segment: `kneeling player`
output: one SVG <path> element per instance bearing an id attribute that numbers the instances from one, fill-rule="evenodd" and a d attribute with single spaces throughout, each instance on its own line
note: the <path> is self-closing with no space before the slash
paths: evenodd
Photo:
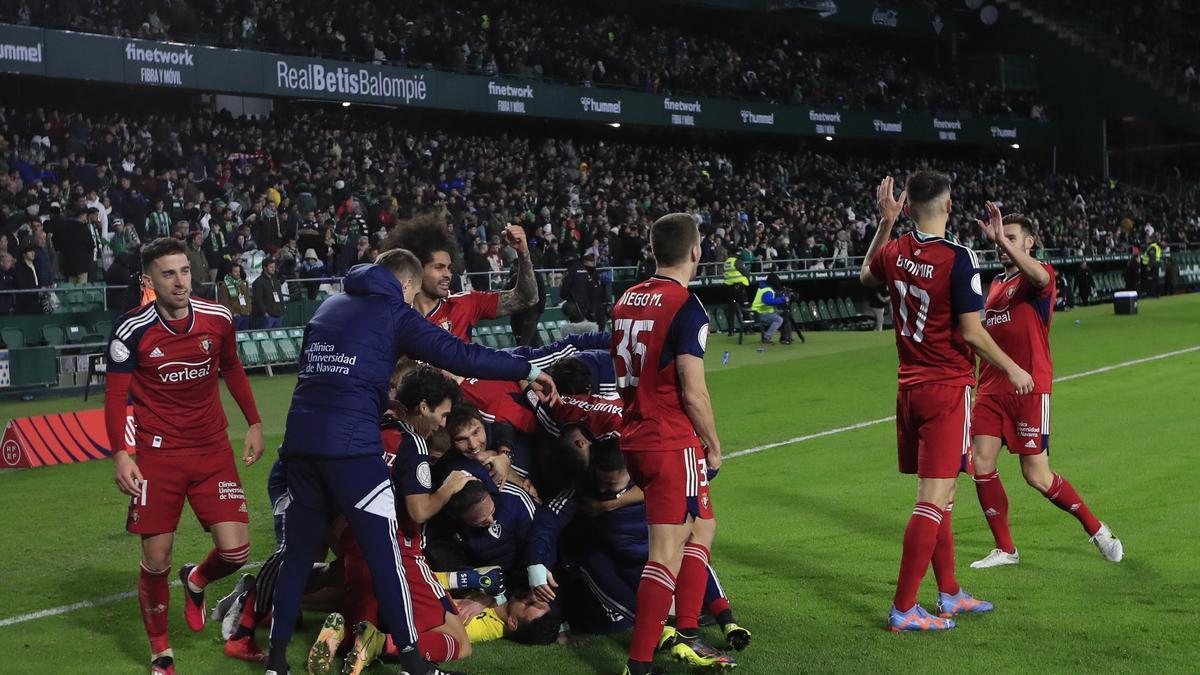
<path id="1" fill-rule="evenodd" d="M 1002 444 L 1019 457 L 1025 481 L 1061 509 L 1075 516 L 1100 552 L 1108 561 L 1119 562 L 1123 556 L 1123 544 L 1095 517 L 1069 482 L 1050 469 L 1048 458 L 1050 431 L 1050 398 L 1053 376 L 1049 336 L 1056 294 L 1054 268 L 1031 257 L 1036 235 L 1032 221 L 1019 213 L 1002 217 L 997 206 L 988 202 L 989 224 L 979 226 L 995 241 L 1005 272 L 993 279 L 985 311 L 985 326 L 997 345 L 1032 374 L 1035 384 L 1032 394 L 1013 394 L 1006 378 L 992 365 L 984 361 L 979 373 L 978 393 L 973 418 L 973 446 L 974 480 L 982 509 L 995 539 L 995 549 L 984 558 L 971 564 L 972 569 L 1017 564 L 1020 558 L 1011 536 L 1007 522 L 1008 501 L 995 466 Z"/>

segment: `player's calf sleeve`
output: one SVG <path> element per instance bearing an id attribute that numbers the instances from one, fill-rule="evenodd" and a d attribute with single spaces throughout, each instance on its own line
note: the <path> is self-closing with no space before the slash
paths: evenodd
<path id="1" fill-rule="evenodd" d="M 213 548 L 203 562 L 194 569 L 188 581 L 189 586 L 195 586 L 194 591 L 199 591 L 212 582 L 230 575 L 240 569 L 248 559 L 251 545 L 247 543 L 241 546 L 229 549 Z"/>
<path id="2" fill-rule="evenodd" d="M 905 531 L 903 542 L 902 557 L 893 604 L 899 611 L 908 611 L 916 602 L 917 591 L 930 563 L 943 515 L 943 511 L 933 504 L 926 502 L 917 502 Z"/>
<path id="3" fill-rule="evenodd" d="M 976 475 L 973 479 L 981 507 L 984 512 L 986 520 L 995 540 L 995 547 L 1009 553 L 1015 552 L 1015 548 L 1008 525 L 1008 501 L 1006 493 L 997 470 L 988 473 Z"/>
<path id="4" fill-rule="evenodd" d="M 633 633 L 630 646 L 630 660 L 647 663 L 651 662 L 676 590 L 676 579 L 665 566 L 653 561 L 648 561 L 643 570 L 638 587 L 636 612 Z"/>
<path id="5" fill-rule="evenodd" d="M 1044 495 L 1059 508 L 1075 516 L 1079 521 L 1089 536 L 1094 536 L 1101 526 L 1100 522 L 1094 516 L 1070 483 L 1058 474 L 1054 473 L 1050 489 Z"/>
<path id="6" fill-rule="evenodd" d="M 708 580 L 709 550 L 702 545 L 691 542 L 685 545 L 679 574 L 676 581 L 675 602 L 676 628 L 682 631 L 695 631 L 698 627 L 698 618 Z"/>
<path id="7" fill-rule="evenodd" d="M 953 502 L 949 502 L 943 512 L 943 517 L 938 530 L 936 544 L 932 554 L 931 561 L 939 592 L 955 595 L 961 590 L 955 576 L 955 559 L 953 534 L 951 525 L 952 517 Z"/>
<path id="8" fill-rule="evenodd" d="M 444 633 L 429 631 L 418 635 L 418 650 L 425 659 L 435 663 L 455 660 L 461 657 L 462 647 L 454 637 Z"/>
<path id="9" fill-rule="evenodd" d="M 139 604 L 146 632 L 149 639 L 152 654 L 158 654 L 169 649 L 168 631 L 169 581 L 170 568 L 159 571 L 148 569 L 144 563 L 140 567 L 138 590 Z"/>

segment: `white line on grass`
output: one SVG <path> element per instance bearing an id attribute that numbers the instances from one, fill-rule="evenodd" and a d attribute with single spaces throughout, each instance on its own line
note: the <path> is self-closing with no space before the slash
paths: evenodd
<path id="1" fill-rule="evenodd" d="M 0 627 L 8 626 L 38 619 L 61 615 L 80 609 L 105 605 L 136 597 L 137 591 L 129 591 L 86 600 L 71 604 L 38 611 L 5 619 L 0 619 Z M 241 569 L 249 569 L 261 567 L 264 562 L 250 562 L 244 565 Z M 181 580 L 170 581 L 170 586 L 175 587 L 181 586 Z"/>
<path id="2" fill-rule="evenodd" d="M 133 591 L 128 591 L 12 617 L 0 620 L 0 628 L 39 619 L 66 614 L 80 609 L 105 605 L 136 597 L 137 593 Z M 725 455 L 724 459 L 730 459 L 832 435 L 869 427 L 895 420 L 894 415 L 883 418 L 875 419 L 781 441 L 744 449 Z M 1056 378 L 1055 382 L 1063 382 L 1168 358 L 1192 352 L 1200 351 L 1200 345 L 1129 361 Z M 253 568 L 261 566 L 262 562 L 247 563 L 243 568 Z M 179 586 L 181 582 L 175 581 L 171 586 Z"/>
<path id="3" fill-rule="evenodd" d="M 798 443 L 818 438 L 877 425 L 895 420 L 895 415 L 858 423 L 786 440 L 748 448 L 724 455 L 724 459 L 731 459 L 737 457 L 756 453 L 766 450 Z M 1193 352 L 1200 351 L 1200 345 L 1143 358 L 1128 361 L 1087 371 L 1059 377 L 1054 379 L 1054 383 L 1059 383 L 1128 367 Z"/>

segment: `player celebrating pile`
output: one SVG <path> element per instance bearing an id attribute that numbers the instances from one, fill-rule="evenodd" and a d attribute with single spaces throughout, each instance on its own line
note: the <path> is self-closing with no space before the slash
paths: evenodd
<path id="1" fill-rule="evenodd" d="M 138 595 L 145 628 L 151 644 L 153 674 L 174 675 L 174 662 L 167 635 L 168 586 L 174 535 L 186 498 L 204 528 L 211 532 L 215 547 L 200 565 L 183 565 L 180 576 L 184 586 L 184 615 L 191 630 L 200 631 L 205 624 L 204 586 L 235 572 L 246 562 L 249 552 L 247 507 L 227 434 L 227 424 L 218 389 L 219 372 L 249 424 L 243 460 L 249 466 L 261 456 L 264 447 L 261 426 L 249 382 L 237 356 L 232 314 L 219 304 L 191 298 L 191 270 L 181 241 L 160 237 L 142 249 L 143 282 L 154 289 L 156 299 L 125 314 L 116 322 L 108 351 L 105 417 L 118 487 L 130 497 L 127 531 L 142 535 L 142 556 Z M 134 408 L 136 463 L 124 449 L 127 398 L 131 392 Z"/>
<path id="2" fill-rule="evenodd" d="M 951 512 L 958 473 L 964 468 L 969 446 L 971 390 L 975 377 L 974 350 L 1004 373 L 1016 393 L 1025 394 L 1033 390 L 1033 379 L 998 347 L 983 327 L 978 314 L 983 307 L 978 267 L 972 250 L 944 239 L 951 206 L 949 176 L 922 170 L 909 177 L 905 191 L 896 199 L 893 195 L 893 178 L 887 177 L 880 184 L 877 195 L 881 218 L 860 272 L 860 281 L 867 286 L 887 285 L 893 306 L 899 365 L 899 386 L 896 419 L 900 473 L 918 474 L 917 502 L 905 531 L 899 577 L 888 623 L 892 631 L 941 630 L 955 627 L 952 615 L 990 611 L 993 606 L 962 591 L 955 578 Z M 917 590 L 931 561 L 939 590 L 937 618 L 916 603 Z M 916 230 L 890 242 L 891 230 L 902 209 L 916 222 Z"/>
<path id="3" fill-rule="evenodd" d="M 677 632 L 661 645 L 678 658 L 694 665 L 725 668 L 737 666 L 732 658 L 705 644 L 699 636 L 697 622 L 707 582 L 707 565 L 716 527 L 706 471 L 719 469 L 721 453 L 705 376 L 703 359 L 709 328 L 706 310 L 686 286 L 695 276 L 700 257 L 700 237 L 696 223 L 689 214 L 675 213 L 661 217 L 651 227 L 651 245 L 657 265 L 657 275 L 627 290 L 613 308 L 612 354 L 624 410 L 620 444 L 631 476 L 644 492 L 649 534 L 649 556 L 638 586 L 633 635 L 625 674 L 640 675 L 652 672 L 653 653 L 674 598 Z"/>
<path id="4" fill-rule="evenodd" d="M 1019 455 L 1024 479 L 1055 505 L 1075 516 L 1106 560 L 1119 563 L 1123 556 L 1123 546 L 1105 524 L 1096 519 L 1070 483 L 1049 468 L 1050 398 L 1053 374 L 1048 340 L 1056 293 L 1053 269 L 1030 256 L 1036 238 L 1032 221 L 1017 213 L 1002 218 L 998 206 L 987 203 L 989 223 L 978 225 L 995 241 L 1005 272 L 992 281 L 985 311 L 985 327 L 997 344 L 1033 374 L 1034 388 L 1030 394 L 1014 396 L 1003 375 L 991 364 L 983 363 L 979 373 L 978 393 L 973 424 L 973 446 L 974 480 L 981 505 L 995 539 L 995 549 L 984 558 L 971 564 L 971 568 L 986 568 L 1019 563 L 1019 555 L 1009 531 L 1007 519 L 1008 501 L 995 464 L 1003 441 L 1011 453 Z"/>

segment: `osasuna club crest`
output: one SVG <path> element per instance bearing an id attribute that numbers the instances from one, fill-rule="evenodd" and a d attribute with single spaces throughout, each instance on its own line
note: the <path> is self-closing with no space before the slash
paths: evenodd
<path id="1" fill-rule="evenodd" d="M 448 320 L 443 320 L 440 324 L 441 328 L 446 331 L 450 332 L 452 328 L 452 322 Z"/>
<path id="2" fill-rule="evenodd" d="M 208 337 L 200 338 L 199 344 L 201 348 L 206 354 L 210 352 L 212 344 L 212 340 Z"/>
<path id="3" fill-rule="evenodd" d="M 1007 297 L 1011 299 L 1014 295 L 1016 291 L 1016 287 L 1012 286 L 1010 286 L 1007 290 Z"/>

